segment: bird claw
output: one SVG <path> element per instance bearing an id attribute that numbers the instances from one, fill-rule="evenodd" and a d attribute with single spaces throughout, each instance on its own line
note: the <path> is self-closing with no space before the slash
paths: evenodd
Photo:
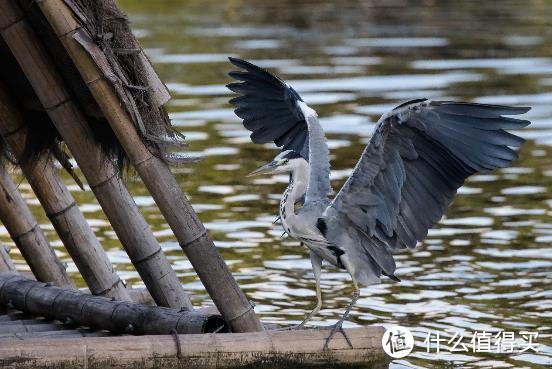
<path id="1" fill-rule="evenodd" d="M 352 350 L 353 346 L 349 338 L 345 332 L 342 326 L 343 325 L 343 321 L 339 321 L 334 325 L 333 326 L 331 331 L 325 342 L 325 346 L 324 344 L 323 350 L 325 350 L 329 349 L 328 345 L 335 334 L 339 331 L 344 337 L 347 343 Z"/>

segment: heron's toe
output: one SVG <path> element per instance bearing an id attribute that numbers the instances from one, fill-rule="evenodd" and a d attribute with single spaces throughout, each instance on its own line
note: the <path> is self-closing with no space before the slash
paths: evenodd
<path id="1" fill-rule="evenodd" d="M 328 337 L 325 342 L 325 344 L 323 348 L 323 350 L 325 350 L 329 349 L 329 344 L 332 339 L 337 332 L 340 332 L 344 337 L 347 343 L 352 350 L 353 346 L 349 338 L 344 330 L 342 326 L 343 325 L 343 321 L 339 320 L 335 325 L 333 325 L 330 333 Z"/>

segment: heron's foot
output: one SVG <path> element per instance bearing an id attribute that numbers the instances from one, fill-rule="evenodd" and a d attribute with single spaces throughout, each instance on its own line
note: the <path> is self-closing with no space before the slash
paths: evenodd
<path id="1" fill-rule="evenodd" d="M 325 344 L 323 348 L 323 350 L 327 350 L 330 342 L 336 333 L 339 332 L 343 335 L 348 344 L 352 350 L 353 346 L 350 340 L 344 330 L 342 326 L 343 324 L 343 320 L 341 320 L 331 327 L 331 331 L 325 342 Z"/>

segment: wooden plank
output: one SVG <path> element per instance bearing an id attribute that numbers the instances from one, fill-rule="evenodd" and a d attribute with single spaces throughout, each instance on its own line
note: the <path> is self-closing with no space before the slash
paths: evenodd
<path id="1" fill-rule="evenodd" d="M 192 305 L 189 299 L 151 230 L 122 181 L 114 164 L 106 155 L 94 138 L 94 134 L 84 115 L 72 98 L 62 78 L 44 47 L 14 0 L 0 1 L 0 32 L 32 86 L 43 106 L 76 160 L 118 237 L 148 289 L 158 305 L 179 308 L 191 309 Z"/>
<path id="2" fill-rule="evenodd" d="M 156 202 L 198 275 L 220 312 L 235 332 L 262 331 L 263 327 L 255 313 L 251 304 L 233 277 L 197 215 L 167 165 L 149 151 L 140 138 L 130 115 L 109 81 L 96 64 L 109 65 L 103 53 L 84 31 L 75 19 L 71 10 L 63 0 L 45 0 L 38 3 L 44 14 L 60 39 L 77 67 L 128 156 Z M 108 0 L 109 6 L 116 6 L 115 2 Z M 140 48 L 136 45 L 125 45 L 129 48 Z M 96 63 L 93 61 L 91 55 L 95 57 Z"/>
<path id="3" fill-rule="evenodd" d="M 376 369 L 387 368 L 390 360 L 381 347 L 381 340 L 384 330 L 380 327 L 364 327 L 345 330 L 353 346 L 352 350 L 341 335 L 337 335 L 331 342 L 328 350 L 322 350 L 329 330 L 272 331 L 249 333 L 190 335 L 178 335 L 178 341 L 171 335 L 126 337 L 76 338 L 71 340 L 57 339 L 32 339 L 10 342 L 10 345 L 0 345 L 0 362 L 7 369 L 48 368 L 64 368 L 85 367 L 89 369 L 125 369 L 160 368 L 213 369 L 242 367 L 255 368 L 300 368 L 304 367 L 337 368 L 344 365 Z M 181 349 L 178 356 L 177 345 Z"/>
<path id="4" fill-rule="evenodd" d="M 21 168 L 28 181 L 67 250 L 93 294 L 124 300 L 130 300 L 123 283 L 115 271 L 107 255 L 77 205 L 75 200 L 59 176 L 52 160 L 49 155 L 45 155 L 36 162 L 22 163 Z M 16 102 L 12 100 L 6 86 L 0 80 L 0 134 L 8 145 L 11 152 L 20 163 L 23 156 L 27 138 L 27 132 L 26 123 L 21 112 L 18 108 Z"/>

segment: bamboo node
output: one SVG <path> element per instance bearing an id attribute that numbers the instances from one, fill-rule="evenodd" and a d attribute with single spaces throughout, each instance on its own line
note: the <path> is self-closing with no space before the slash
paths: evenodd
<path id="1" fill-rule="evenodd" d="M 15 242 L 21 238 L 27 235 L 28 234 L 35 232 L 39 225 L 37 222 L 32 228 L 27 231 L 21 233 L 17 235 L 11 237 Z"/>
<path id="2" fill-rule="evenodd" d="M 94 190 L 95 190 L 104 185 L 108 183 L 115 178 L 118 178 L 118 174 L 115 170 L 114 173 L 106 179 L 102 181 L 97 184 L 93 185 L 89 183 L 91 189 Z"/>
<path id="3" fill-rule="evenodd" d="M 206 236 L 208 236 L 207 230 L 203 228 L 203 231 L 197 236 L 192 238 L 192 239 L 185 243 L 179 243 L 181 248 L 184 250 L 187 247 L 191 245 L 202 238 Z"/>
<path id="4" fill-rule="evenodd" d="M 149 155 L 145 158 L 139 161 L 133 163 L 136 169 L 137 168 L 143 164 L 144 164 L 149 161 L 153 159 L 154 157 L 155 156 L 148 151 L 149 153 Z"/>
<path id="5" fill-rule="evenodd" d="M 51 220 L 52 220 L 68 211 L 69 210 L 77 205 L 76 201 L 72 201 L 68 206 L 61 210 L 57 212 L 53 213 L 47 214 L 47 217 Z"/>
<path id="6" fill-rule="evenodd" d="M 21 124 L 16 128 L 12 130 L 9 130 L 1 134 L 2 138 L 7 139 L 12 136 L 16 134 L 26 127 L 26 125 L 25 124 Z"/>
<path id="7" fill-rule="evenodd" d="M 52 111 L 62 106 L 67 103 L 71 102 L 71 100 L 72 100 L 70 96 L 67 96 L 67 97 L 59 102 L 48 107 L 44 107 L 46 111 Z"/>
<path id="8" fill-rule="evenodd" d="M 151 259 L 158 254 L 162 252 L 162 250 L 160 246 L 158 249 L 151 254 L 143 258 L 133 260 L 134 264 L 140 264 L 145 262 Z"/>
<path id="9" fill-rule="evenodd" d="M 104 78 L 104 76 L 102 75 L 89 81 L 86 81 L 86 85 L 90 86 L 91 85 L 95 83 L 103 80 Z"/>
<path id="10" fill-rule="evenodd" d="M 25 16 L 20 16 L 22 17 L 18 18 L 12 22 L 8 23 L 8 24 L 1 27 L 0 28 L 0 32 L 3 32 L 7 30 L 13 26 L 19 23 L 20 22 L 25 20 Z"/>

